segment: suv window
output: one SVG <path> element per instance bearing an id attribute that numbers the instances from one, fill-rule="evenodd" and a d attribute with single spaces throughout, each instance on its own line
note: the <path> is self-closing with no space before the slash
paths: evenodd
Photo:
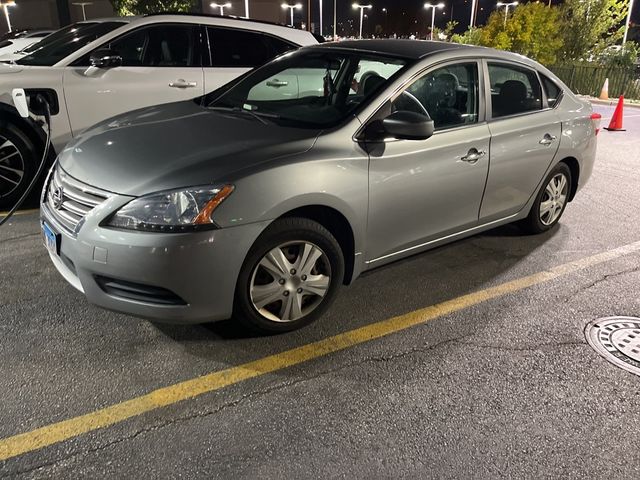
<path id="1" fill-rule="evenodd" d="M 562 90 L 551 80 L 547 77 L 541 74 L 540 73 L 540 77 L 546 93 L 548 106 L 552 109 L 558 102 L 562 94 Z"/>
<path id="2" fill-rule="evenodd" d="M 476 123 L 478 119 L 479 103 L 479 84 L 478 67 L 476 63 L 468 63 L 446 66 L 432 71 L 420 78 L 408 87 L 393 103 L 392 110 L 407 110 L 422 113 L 427 112 L 434 122 L 435 129 L 440 129 Z"/>
<path id="3" fill-rule="evenodd" d="M 119 38 L 100 48 L 109 48 L 122 57 L 122 66 L 174 67 L 187 67 L 200 66 L 200 60 L 196 54 L 195 41 L 196 36 L 194 31 L 195 27 L 191 25 L 155 25 L 149 27 L 141 28 L 131 33 Z"/>
<path id="4" fill-rule="evenodd" d="M 275 57 L 289 50 L 297 48 L 283 40 L 255 32 L 214 27 L 208 27 L 207 30 L 211 52 L 211 63 L 213 67 L 245 67 L 252 68 L 263 65 Z"/>
<path id="5" fill-rule="evenodd" d="M 540 84 L 535 72 L 526 68 L 510 65 L 489 63 L 488 67 L 491 90 L 492 115 L 494 118 L 528 112 L 542 109 L 542 97 Z"/>
<path id="6" fill-rule="evenodd" d="M 72 28 L 68 27 L 63 34 L 58 36 L 62 32 L 57 32 L 51 36 L 44 39 L 33 52 L 15 62 L 21 65 L 46 66 L 52 66 L 83 47 L 115 29 L 124 25 L 124 22 L 102 22 L 91 24 L 78 24 Z"/>

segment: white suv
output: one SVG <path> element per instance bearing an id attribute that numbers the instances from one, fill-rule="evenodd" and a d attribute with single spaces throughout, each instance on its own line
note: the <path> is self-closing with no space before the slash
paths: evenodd
<path id="1" fill-rule="evenodd" d="M 26 120 L 19 117 L 12 102 L 11 93 L 13 88 L 24 88 L 33 107 L 35 95 L 43 95 L 51 106 L 52 146 L 58 152 L 73 137 L 100 121 L 121 113 L 146 106 L 195 98 L 221 87 L 246 72 L 291 49 L 318 43 L 318 39 L 308 32 L 270 23 L 216 16 L 161 14 L 142 17 L 118 18 L 79 23 L 56 41 L 51 42 L 9 65 L 0 65 L 0 207 L 8 207 L 19 197 L 35 174 L 46 137 L 37 116 Z"/>

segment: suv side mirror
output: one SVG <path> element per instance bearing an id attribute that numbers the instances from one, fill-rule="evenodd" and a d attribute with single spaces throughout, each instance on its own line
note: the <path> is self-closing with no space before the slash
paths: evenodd
<path id="1" fill-rule="evenodd" d="M 101 49 L 94 52 L 90 55 L 90 62 L 91 66 L 99 68 L 110 68 L 117 67 L 122 65 L 122 57 L 116 52 L 110 49 Z"/>
<path id="2" fill-rule="evenodd" d="M 382 128 L 386 134 L 398 139 L 413 140 L 425 140 L 431 137 L 434 132 L 434 122 L 428 115 L 407 111 L 397 111 L 382 120 Z"/>

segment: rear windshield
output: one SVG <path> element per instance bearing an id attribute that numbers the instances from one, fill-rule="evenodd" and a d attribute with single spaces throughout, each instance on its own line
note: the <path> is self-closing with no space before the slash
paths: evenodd
<path id="1" fill-rule="evenodd" d="M 25 49 L 25 51 L 28 55 L 16 61 L 17 64 L 35 66 L 52 66 L 93 41 L 127 23 L 123 22 L 102 22 L 100 23 L 83 23 L 70 26 L 56 32 L 43 39 L 43 40 Z"/>

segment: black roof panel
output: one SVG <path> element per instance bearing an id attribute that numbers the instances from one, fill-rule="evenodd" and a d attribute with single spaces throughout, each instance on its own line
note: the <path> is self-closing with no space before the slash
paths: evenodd
<path id="1" fill-rule="evenodd" d="M 396 39 L 378 39 L 374 40 L 349 40 L 337 42 L 324 43 L 321 48 L 339 48 L 366 51 L 413 59 L 420 59 L 427 55 L 441 51 L 461 49 L 470 49 L 475 48 L 470 46 L 446 42 L 414 40 Z"/>

